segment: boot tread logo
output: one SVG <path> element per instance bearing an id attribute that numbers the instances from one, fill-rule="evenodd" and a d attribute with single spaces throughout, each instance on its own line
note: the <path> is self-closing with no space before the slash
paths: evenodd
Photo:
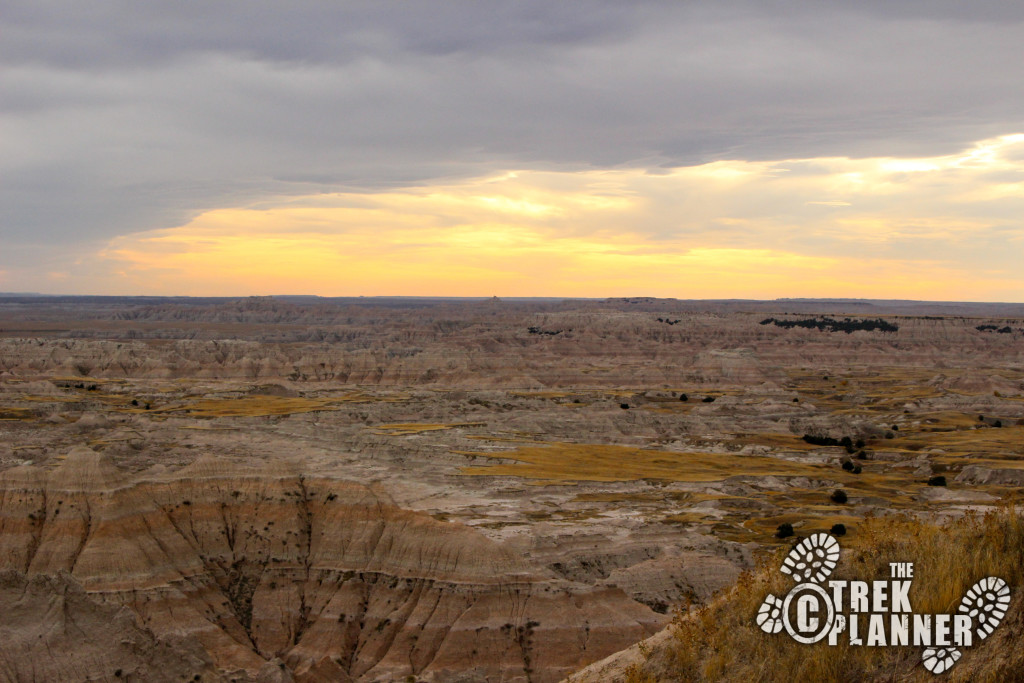
<path id="1" fill-rule="evenodd" d="M 950 670 L 962 656 L 963 650 L 991 635 L 1004 619 L 1011 599 L 1009 586 L 999 577 L 987 577 L 978 581 L 967 591 L 954 614 L 917 614 L 911 608 L 909 592 L 914 576 L 913 562 L 890 563 L 891 575 L 887 580 L 862 581 L 828 580 L 839 561 L 840 543 L 828 533 L 817 533 L 796 543 L 784 559 L 779 571 L 792 577 L 797 584 L 782 598 L 769 594 L 759 607 L 755 620 L 761 630 L 772 635 L 785 631 L 797 642 L 808 644 L 828 638 L 829 645 L 837 645 L 840 634 L 847 633 L 850 646 L 923 646 L 922 664 L 931 673 L 940 674 Z"/>

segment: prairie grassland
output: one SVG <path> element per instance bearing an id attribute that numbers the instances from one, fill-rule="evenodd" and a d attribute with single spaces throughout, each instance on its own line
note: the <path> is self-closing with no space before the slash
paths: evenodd
<path id="1" fill-rule="evenodd" d="M 944 450 L 946 454 L 934 454 L 933 458 L 939 462 L 958 462 L 965 465 L 964 456 L 976 457 L 983 454 L 998 460 L 1005 460 L 1010 462 L 1024 458 L 1024 426 L 1013 425 L 1000 428 L 989 427 L 975 430 L 909 433 L 892 441 L 894 447 L 913 451 L 927 448 Z"/>
<path id="2" fill-rule="evenodd" d="M 468 422 L 466 423 L 398 423 L 378 425 L 374 427 L 374 434 L 381 435 L 409 435 L 432 431 L 439 431 L 457 428 L 474 427 L 481 427 L 486 426 L 486 423 L 476 422 Z"/>
<path id="3" fill-rule="evenodd" d="M 508 395 L 524 398 L 549 399 L 567 398 L 572 395 L 570 392 L 556 391 L 510 391 Z"/>
<path id="4" fill-rule="evenodd" d="M 921 647 L 855 647 L 848 644 L 831 647 L 823 642 L 812 645 L 799 644 L 784 634 L 767 635 L 758 628 L 754 619 L 760 604 L 769 593 L 782 597 L 793 586 L 792 580 L 778 571 L 788 546 L 768 556 L 757 569 L 743 574 L 735 586 L 703 607 L 677 613 L 666 645 L 645 652 L 643 661 L 625 671 L 625 683 L 655 683 L 685 681 L 789 682 L 794 681 L 934 681 L 936 677 L 921 666 Z M 943 526 L 902 517 L 877 517 L 863 521 L 857 538 L 843 539 L 841 558 L 833 578 L 870 581 L 890 577 L 889 562 L 914 562 L 914 579 L 909 596 L 914 613 L 953 613 L 969 587 L 987 575 L 1006 580 L 1012 591 L 1009 611 L 1002 625 L 988 638 L 972 647 L 942 680 L 987 682 L 1020 681 L 1024 670 L 1024 649 L 1020 643 L 1020 631 L 1024 624 L 1023 598 L 1019 593 L 1024 577 L 1024 518 L 1019 510 L 1006 507 L 983 516 L 969 515 Z"/>
<path id="5" fill-rule="evenodd" d="M 559 442 L 548 442 L 541 445 L 521 446 L 509 451 L 454 451 L 462 455 L 498 460 L 515 461 L 483 466 L 468 466 L 461 469 L 462 474 L 477 476 L 513 476 L 528 479 L 544 479 L 556 481 L 626 481 L 649 480 L 692 482 L 720 481 L 735 476 L 813 477 L 833 480 L 856 491 L 862 487 L 865 495 L 902 495 L 920 488 L 923 482 L 915 481 L 910 473 L 875 470 L 869 462 L 861 475 L 853 475 L 832 465 L 798 462 L 777 457 L 736 453 L 680 452 L 615 445 Z"/>
<path id="6" fill-rule="evenodd" d="M 701 453 L 689 453 L 646 449 L 615 445 L 553 442 L 543 446 L 524 446 L 510 451 L 490 452 L 458 452 L 464 455 L 516 462 L 463 467 L 461 472 L 466 475 L 508 476 L 555 481 L 632 481 L 645 479 L 698 482 L 717 481 L 740 475 L 821 476 L 828 470 L 821 466 L 793 462 L 777 458 L 753 455 Z"/>
<path id="7" fill-rule="evenodd" d="M 323 411 L 337 410 L 345 404 L 381 401 L 392 402 L 404 399 L 400 397 L 376 397 L 357 392 L 337 396 L 319 397 L 291 397 L 266 394 L 258 394 L 228 398 L 211 398 L 166 406 L 147 411 L 140 408 L 125 409 L 126 412 L 171 413 L 185 410 L 191 417 L 208 418 L 258 417 L 276 416 Z"/>
<path id="8" fill-rule="evenodd" d="M 339 400 L 331 398 L 285 397 L 270 395 L 255 395 L 236 398 L 214 399 L 204 399 L 183 405 L 157 409 L 162 412 L 185 410 L 193 417 L 208 418 L 233 417 L 256 417 L 295 414 L 337 409 Z"/>
<path id="9" fill-rule="evenodd" d="M 812 399 L 817 405 L 839 413 L 845 412 L 852 406 L 843 399 L 850 394 L 856 394 L 861 402 L 875 409 L 894 410 L 906 402 L 941 396 L 943 392 L 927 384 L 936 372 L 927 369 L 904 367 L 882 367 L 860 372 L 841 375 L 825 375 L 805 370 L 787 372 L 788 376 L 803 400 Z"/>

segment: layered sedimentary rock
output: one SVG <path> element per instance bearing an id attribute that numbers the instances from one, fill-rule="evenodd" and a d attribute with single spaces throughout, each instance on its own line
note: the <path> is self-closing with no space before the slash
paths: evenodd
<path id="1" fill-rule="evenodd" d="M 63 576 L 81 586 L 96 611 L 128 607 L 138 623 L 117 622 L 151 648 L 187 639 L 195 668 L 208 661 L 228 680 L 264 679 L 280 659 L 282 672 L 301 682 L 400 680 L 409 675 L 428 681 L 475 680 L 546 681 L 636 641 L 662 624 L 664 619 L 614 587 L 593 588 L 545 576 L 469 528 L 398 508 L 369 488 L 349 482 L 305 477 L 284 465 L 247 469 L 204 458 L 171 475 L 125 477 L 99 454 L 79 447 L 51 471 L 28 465 L 9 469 L 0 478 L 0 554 L 5 568 L 29 577 Z"/>
<path id="2" fill-rule="evenodd" d="M 854 302 L 831 311 L 836 330 L 805 325 L 822 304 L 738 302 L 701 308 L 683 302 L 633 299 L 613 302 L 404 304 L 383 308 L 248 301 L 226 304 L 27 304 L 15 314 L 0 300 L 0 565 L 14 572 L 0 589 L 0 608 L 22 610 L 0 652 L 0 680 L 107 680 L 408 681 L 548 681 L 646 635 L 676 607 L 729 585 L 786 521 L 801 535 L 842 523 L 854 536 L 861 518 L 895 509 L 951 514 L 992 505 L 1020 480 L 1024 347 L 1020 309 L 963 306 L 973 318 L 948 317 L 951 310 L 887 308 Z M 872 319 L 882 315 L 899 330 L 842 331 L 845 312 Z M 807 442 L 804 435 L 865 441 L 863 452 Z M 838 486 L 850 493 L 845 506 L 829 500 Z M 163 663 L 166 650 L 179 655 L 183 667 Z M 942 474 L 949 486 L 928 486 L 929 477 Z"/>
<path id="3" fill-rule="evenodd" d="M 103 604 L 86 593 L 69 574 L 27 576 L 17 571 L 3 570 L 0 576 L 0 681 L 127 681 L 139 683 L 151 681 L 225 681 L 195 638 L 170 635 L 162 639 L 137 624 L 135 615 L 127 608 Z"/>
<path id="4" fill-rule="evenodd" d="M 763 314 L 707 302 L 704 310 L 694 310 L 681 302 L 651 300 L 646 302 L 568 302 L 557 304 L 475 304 L 423 307 L 411 302 L 390 309 L 299 305 L 270 301 L 201 306 L 123 306 L 114 310 L 82 308 L 75 313 L 96 319 L 66 328 L 68 311 L 0 310 L 0 372 L 14 378 L 47 375 L 146 378 L 194 378 L 331 382 L 381 386 L 510 387 L 628 386 L 649 388 L 689 383 L 740 386 L 782 381 L 781 367 L 800 365 L 824 367 L 851 362 L 882 366 L 897 364 L 948 366 L 950 348 L 956 348 L 976 362 L 1020 363 L 1024 321 L 1017 319 L 887 316 L 887 329 L 849 331 L 771 325 Z M 793 322 L 815 320 L 815 316 L 775 314 L 770 320 Z M 987 329 L 985 322 L 1008 331 L 1004 334 Z M 983 315 L 987 307 L 976 304 L 976 315 Z M 995 378 L 995 388 L 1012 381 Z M 52 322 L 34 322 L 49 315 Z M 763 306 L 750 302 L 750 311 Z"/>

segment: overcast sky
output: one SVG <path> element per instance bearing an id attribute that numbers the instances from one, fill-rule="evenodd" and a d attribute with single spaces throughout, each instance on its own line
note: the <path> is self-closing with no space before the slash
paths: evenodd
<path id="1" fill-rule="evenodd" d="M 785 2 L 459 1 L 437 2 L 88 2 L 0 0 L 0 291 L 233 295 L 282 293 L 490 295 L 867 296 L 1024 301 L 1024 141 L 1024 34 L 1024 4 L 1005 2 Z"/>

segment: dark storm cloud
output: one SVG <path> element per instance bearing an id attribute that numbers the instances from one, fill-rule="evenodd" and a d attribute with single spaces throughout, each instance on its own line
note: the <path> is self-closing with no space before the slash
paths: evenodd
<path id="1" fill-rule="evenodd" d="M 387 188 L 519 168 L 669 167 L 719 159 L 805 158 L 826 155 L 911 155 L 949 152 L 977 139 L 1024 129 L 1022 10 L 1015 3 L 905 2 L 757 2 L 464 2 L 220 2 L 214 3 L 0 2 L 0 239 L 9 244 L 71 242 L 181 224 L 203 209 L 248 203 L 270 195 Z"/>

